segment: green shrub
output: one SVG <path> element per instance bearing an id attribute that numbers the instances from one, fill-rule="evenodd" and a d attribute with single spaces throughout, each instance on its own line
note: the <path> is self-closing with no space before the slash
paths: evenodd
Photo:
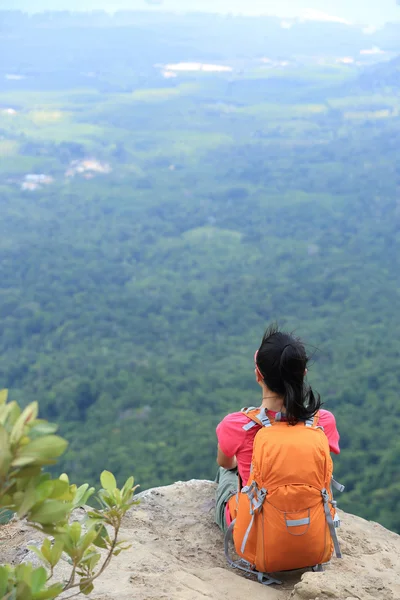
<path id="1" fill-rule="evenodd" d="M 35 569 L 31 564 L 21 564 L 15 567 L 7 564 L 0 566 L 0 598 L 4 600 L 50 600 L 69 590 L 73 596 L 79 591 L 87 595 L 93 590 L 93 582 L 108 566 L 112 558 L 130 547 L 118 540 L 122 519 L 131 506 L 138 503 L 134 498 L 135 490 L 133 477 L 129 479 L 121 489 L 117 488 L 115 477 L 105 470 L 100 477 L 102 487 L 96 495 L 100 508 L 89 510 L 84 526 L 70 518 L 72 511 L 86 504 L 96 491 L 87 484 L 81 486 L 71 485 L 66 474 L 55 480 L 43 470 L 46 466 L 54 465 L 67 448 L 67 442 L 56 434 L 57 426 L 46 421 L 38 419 L 38 403 L 32 403 L 22 411 L 17 402 L 7 402 L 7 391 L 3 389 L 0 393 L 0 520 L 0 524 L 9 520 L 9 515 L 15 513 L 17 518 L 24 519 L 35 529 L 48 536 L 40 548 L 30 547 L 38 556 L 43 566 Z M 54 569 L 64 559 L 70 564 L 70 575 L 68 580 L 63 582 L 54 581 Z"/>

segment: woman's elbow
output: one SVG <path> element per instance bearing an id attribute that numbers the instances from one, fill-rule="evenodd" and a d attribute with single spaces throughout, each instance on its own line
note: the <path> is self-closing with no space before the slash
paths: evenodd
<path id="1" fill-rule="evenodd" d="M 221 467 L 229 470 L 235 468 L 237 465 L 236 457 L 230 457 L 226 456 L 218 447 L 217 462 L 217 464 Z"/>
<path id="2" fill-rule="evenodd" d="M 229 464 L 231 461 L 231 459 L 227 459 L 226 457 L 223 458 L 219 456 L 218 455 L 216 461 L 218 465 L 219 466 L 226 469 L 229 468 Z"/>

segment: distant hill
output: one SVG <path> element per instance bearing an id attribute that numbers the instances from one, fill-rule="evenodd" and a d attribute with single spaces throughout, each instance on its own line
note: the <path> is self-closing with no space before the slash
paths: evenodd
<path id="1" fill-rule="evenodd" d="M 379 26 L 389 21 L 398 20 L 400 16 L 400 10 L 393 0 L 382 0 L 378 3 L 347 2 L 349 0 L 336 0 L 335 4 L 328 0 L 312 0 L 306 3 L 301 0 L 281 0 L 280 4 L 272 0 L 198 0 L 145 0 L 2 0 L 1 5 L 2 9 L 24 10 L 28 12 L 37 12 L 45 10 L 69 10 L 73 11 L 92 10 L 142 10 L 146 8 L 160 8 L 164 10 L 194 11 L 230 13 L 257 14 L 274 14 L 283 18 L 302 16 L 306 9 L 321 16 L 322 20 L 342 19 L 355 23 L 365 23 L 375 26 Z"/>
<path id="2" fill-rule="evenodd" d="M 380 91 L 389 88 L 400 91 L 400 55 L 394 59 L 374 66 L 368 69 L 360 75 L 358 82 L 362 89 L 365 89 L 369 91 Z"/>
<path id="3" fill-rule="evenodd" d="M 349 26 L 341 22 L 292 19 L 283 20 L 277 17 L 244 17 L 228 18 L 223 15 L 163 12 L 169 5 L 166 0 L 135 0 L 130 5 L 130 10 L 118 10 L 125 2 L 116 2 L 114 8 L 117 12 L 113 14 L 98 10 L 94 13 L 72 12 L 79 7 L 73 0 L 70 5 L 70 11 L 58 12 L 53 9 L 63 4 L 61 0 L 51 4 L 46 0 L 36 0 L 28 6 L 25 0 L 17 0 L 16 8 L 30 9 L 51 8 L 51 12 L 39 14 L 33 16 L 12 11 L 0 11 L 0 30 L 13 31 L 11 38 L 0 40 L 0 54 L 7 52 L 12 56 L 19 56 L 19 65 L 28 65 L 39 56 L 34 49 L 39 46 L 48 48 L 39 58 L 38 69 L 43 70 L 45 64 L 54 57 L 54 53 L 70 48 L 69 28 L 85 28 L 90 39 L 89 52 L 85 52 L 85 63 L 89 59 L 89 55 L 95 58 L 106 48 L 124 46 L 124 52 L 134 52 L 136 62 L 139 55 L 150 67 L 161 60 L 165 62 L 240 60 L 246 57 L 258 58 L 263 57 L 281 60 L 312 57 L 316 60 L 323 57 L 333 60 L 373 63 L 400 53 L 400 25 L 391 24 L 367 35 L 361 25 Z M 80 6 L 82 10 L 108 5 L 100 0 L 83 0 Z M 66 34 L 58 34 L 57 44 L 50 32 L 63 29 Z M 158 35 L 161 29 L 169 37 L 168 42 L 163 44 L 164 36 Z M 105 39 L 100 39 L 96 31 L 101 26 Z M 71 58 L 82 63 L 78 50 Z M 24 40 L 22 45 L 18 39 L 21 34 Z M 107 53 L 109 61 L 115 53 Z M 92 71 L 95 67 L 87 65 L 87 70 Z M 157 44 L 148 42 L 157 39 Z"/>

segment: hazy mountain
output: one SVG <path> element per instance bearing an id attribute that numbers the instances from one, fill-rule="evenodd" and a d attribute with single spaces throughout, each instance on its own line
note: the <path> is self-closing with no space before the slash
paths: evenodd
<path id="1" fill-rule="evenodd" d="M 371 67 L 362 74 L 359 79 L 359 83 L 363 89 L 380 91 L 387 88 L 396 89 L 400 91 L 400 56 L 392 60 L 372 67 Z"/>
<path id="2" fill-rule="evenodd" d="M 236 13 L 277 15 L 284 18 L 306 15 L 323 20 L 329 17 L 337 18 L 348 21 L 366 23 L 378 26 L 388 21 L 400 19 L 400 9 L 394 0 L 382 0 L 378 3 L 367 3 L 357 0 L 350 2 L 346 0 L 310 0 L 306 2 L 302 0 L 283 0 L 278 4 L 273 0 L 193 0 L 189 3 L 185 0 L 2 0 L 1 9 L 17 9 L 32 12 L 47 10 L 95 10 L 99 9 L 112 11 L 126 9 L 134 10 L 153 9 L 192 11 L 202 11 Z"/>
<path id="3" fill-rule="evenodd" d="M 9 36 L 0 41 L 0 55 L 9 55 L 10 59 L 4 73 L 16 72 L 29 78 L 17 82 L 7 79 L 0 80 L 0 88 L 12 89 L 35 85 L 39 90 L 44 81 L 36 75 L 55 69 L 57 73 L 68 55 L 69 67 L 78 73 L 98 71 L 100 55 L 102 59 L 102 68 L 112 70 L 120 68 L 121 56 L 129 57 L 130 65 L 138 69 L 145 68 L 154 73 L 154 64 L 186 61 L 227 61 L 237 69 L 254 60 L 289 60 L 302 65 L 326 60 L 333 65 L 348 60 L 349 75 L 358 63 L 367 64 L 387 60 L 400 52 L 400 27 L 387 26 L 372 34 L 366 36 L 361 28 L 336 22 L 295 21 L 286 19 L 282 28 L 282 21 L 275 17 L 240 17 L 227 19 L 222 16 L 186 14 L 177 15 L 157 12 L 120 12 L 114 16 L 106 13 L 50 13 L 31 16 L 13 12 L 3 12 L 0 16 L 0 28 L 9 32 Z M 76 37 L 71 50 L 71 33 L 74 29 L 85 32 L 86 40 Z M 70 79 L 69 72 L 56 77 L 59 84 L 68 87 Z M 167 39 L 159 36 L 160 30 L 167 32 Z M 102 33 L 100 37 L 98 32 L 100 26 Z"/>

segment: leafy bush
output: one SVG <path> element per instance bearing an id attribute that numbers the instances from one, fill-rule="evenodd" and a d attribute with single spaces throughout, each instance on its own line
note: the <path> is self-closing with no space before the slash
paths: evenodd
<path id="1" fill-rule="evenodd" d="M 87 484 L 78 487 L 70 484 L 68 476 L 64 474 L 54 480 L 43 468 L 55 464 L 66 449 L 68 443 L 56 434 L 57 426 L 37 418 L 39 405 L 33 402 L 22 411 L 17 402 L 7 402 L 7 391 L 3 389 L 0 393 L 0 515 L 7 516 L 6 511 L 12 511 L 19 519 L 26 519 L 33 528 L 47 535 L 40 548 L 30 547 L 38 556 L 44 566 L 35 569 L 32 564 L 21 564 L 15 567 L 7 564 L 0 566 L 0 598 L 4 600 L 50 600 L 69 590 L 75 595 L 79 591 L 86 595 L 92 593 L 94 580 L 105 571 L 113 556 L 130 547 L 117 539 L 122 519 L 129 508 L 138 502 L 134 500 L 135 489 L 133 478 L 128 479 L 122 489 L 118 489 L 115 478 L 110 472 L 104 471 L 101 476 L 102 487 L 96 495 L 101 508 L 89 510 L 84 526 L 71 518 L 71 511 L 86 504 L 96 491 Z M 61 560 L 67 560 L 71 567 L 69 579 L 63 582 L 54 581 L 54 570 Z"/>

